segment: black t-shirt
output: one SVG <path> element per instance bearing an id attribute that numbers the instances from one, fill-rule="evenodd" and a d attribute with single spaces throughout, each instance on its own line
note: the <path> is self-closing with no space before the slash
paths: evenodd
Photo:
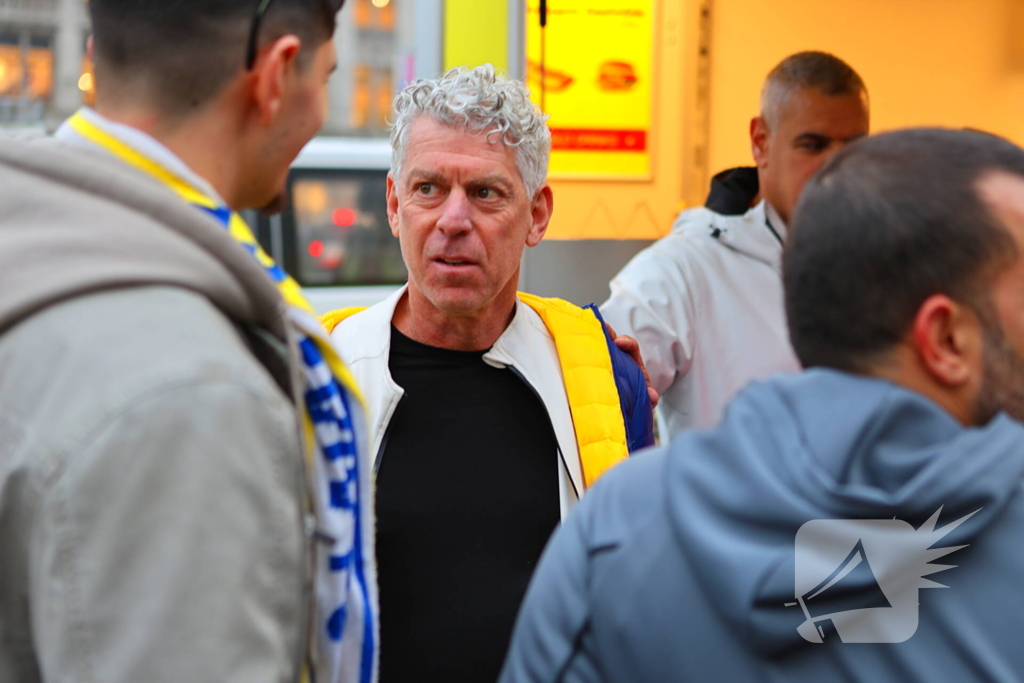
<path id="1" fill-rule="evenodd" d="M 559 521 L 557 444 L 546 408 L 531 388 L 511 371 L 486 365 L 482 352 L 460 352 L 428 346 L 410 339 L 392 327 L 389 367 L 394 380 L 406 391 L 389 424 L 376 486 L 377 550 L 381 607 L 381 683 L 402 683 L 418 681 L 471 682 L 496 680 L 505 656 L 518 608 L 543 547 Z"/>

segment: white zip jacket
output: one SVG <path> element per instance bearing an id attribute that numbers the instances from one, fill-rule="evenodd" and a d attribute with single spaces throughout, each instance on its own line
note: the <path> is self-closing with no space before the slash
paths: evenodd
<path id="1" fill-rule="evenodd" d="M 487 364 L 500 368 L 509 367 L 538 394 L 547 409 L 560 451 L 551 455 L 558 460 L 559 491 L 561 515 L 563 520 L 585 488 L 573 421 L 565 391 L 558 357 L 552 336 L 537 313 L 517 299 L 516 310 L 512 322 L 483 358 Z M 372 440 L 373 473 L 379 469 L 387 436 L 388 425 L 405 391 L 393 379 L 389 370 L 391 323 L 396 306 L 408 288 L 404 287 L 386 300 L 339 323 L 331 334 L 332 341 L 363 391 L 366 400 Z"/>
<path id="2" fill-rule="evenodd" d="M 671 434 L 690 428 L 705 428 L 717 424 L 730 400 L 749 382 L 779 372 L 794 372 L 801 369 L 789 342 L 784 307 L 781 266 L 786 227 L 773 209 L 763 201 L 742 216 L 724 216 L 701 207 L 681 212 L 670 234 L 636 255 L 610 283 L 611 296 L 600 309 L 606 320 L 619 333 L 637 338 L 653 387 L 663 396 L 659 408 Z"/>

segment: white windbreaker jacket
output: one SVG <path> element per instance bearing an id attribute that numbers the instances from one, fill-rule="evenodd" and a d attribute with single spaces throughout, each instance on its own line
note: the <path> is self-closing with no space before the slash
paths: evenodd
<path id="1" fill-rule="evenodd" d="M 797 372 L 800 367 L 790 345 L 785 316 L 780 264 L 787 230 L 772 208 L 763 201 L 741 216 L 724 216 L 703 208 L 685 210 L 677 219 L 670 234 L 635 256 L 610 283 L 611 297 L 601 307 L 602 314 L 618 333 L 636 337 L 653 385 L 662 396 L 659 408 L 671 435 L 684 429 L 709 427 L 717 424 L 730 400 L 749 382 L 779 372 Z"/>
<path id="2" fill-rule="evenodd" d="M 551 455 L 558 458 L 560 508 L 563 520 L 585 488 L 573 421 L 562 378 L 562 371 L 552 336 L 538 314 L 528 306 L 517 300 L 516 311 L 511 323 L 484 357 L 485 362 L 495 367 L 511 369 L 537 393 L 547 409 L 560 451 Z M 386 300 L 339 323 L 330 335 L 336 349 L 355 377 L 365 396 L 372 437 L 373 473 L 379 469 L 386 441 L 388 425 L 405 391 L 391 377 L 389 369 L 391 323 L 396 306 L 406 291 L 404 287 Z"/>

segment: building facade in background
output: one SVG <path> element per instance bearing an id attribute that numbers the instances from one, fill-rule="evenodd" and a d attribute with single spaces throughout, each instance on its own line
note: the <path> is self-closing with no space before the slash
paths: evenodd
<path id="1" fill-rule="evenodd" d="M 339 69 L 331 84 L 330 112 L 323 133 L 331 135 L 348 135 L 382 137 L 387 135 L 387 119 L 395 92 L 412 80 L 414 73 L 413 0 L 347 0 L 340 16 L 337 39 Z"/>
<path id="2" fill-rule="evenodd" d="M 83 103 L 91 103 L 94 85 L 86 50 L 89 26 L 86 0 L 0 0 L 0 130 L 21 133 L 52 131 Z M 337 38 L 339 69 L 331 83 L 330 114 L 323 132 L 330 135 L 382 137 L 387 135 L 387 119 L 393 94 L 411 79 L 414 71 L 413 55 L 412 0 L 348 0 L 340 16 Z"/>
<path id="3" fill-rule="evenodd" d="M 79 87 L 91 88 L 91 77 L 82 78 L 89 66 L 84 63 L 85 47 L 88 34 L 88 23 L 83 0 L 0 0 L 0 126 L 18 131 L 27 131 L 52 129 L 77 108 L 83 100 L 83 92 Z"/>

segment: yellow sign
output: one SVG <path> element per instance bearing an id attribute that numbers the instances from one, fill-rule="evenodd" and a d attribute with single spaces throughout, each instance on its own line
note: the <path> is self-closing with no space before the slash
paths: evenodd
<path id="1" fill-rule="evenodd" d="M 547 27 L 540 29 L 540 0 L 529 0 L 527 6 L 527 77 L 533 100 L 550 116 L 548 123 L 552 133 L 551 176 L 566 178 L 625 178 L 646 179 L 651 177 L 651 136 L 653 69 L 654 12 L 655 0 L 548 0 L 547 5 Z"/>
<path id="2" fill-rule="evenodd" d="M 444 70 L 461 66 L 473 67 L 489 62 L 499 69 L 507 69 L 509 32 L 508 23 L 508 0 L 444 0 Z"/>

